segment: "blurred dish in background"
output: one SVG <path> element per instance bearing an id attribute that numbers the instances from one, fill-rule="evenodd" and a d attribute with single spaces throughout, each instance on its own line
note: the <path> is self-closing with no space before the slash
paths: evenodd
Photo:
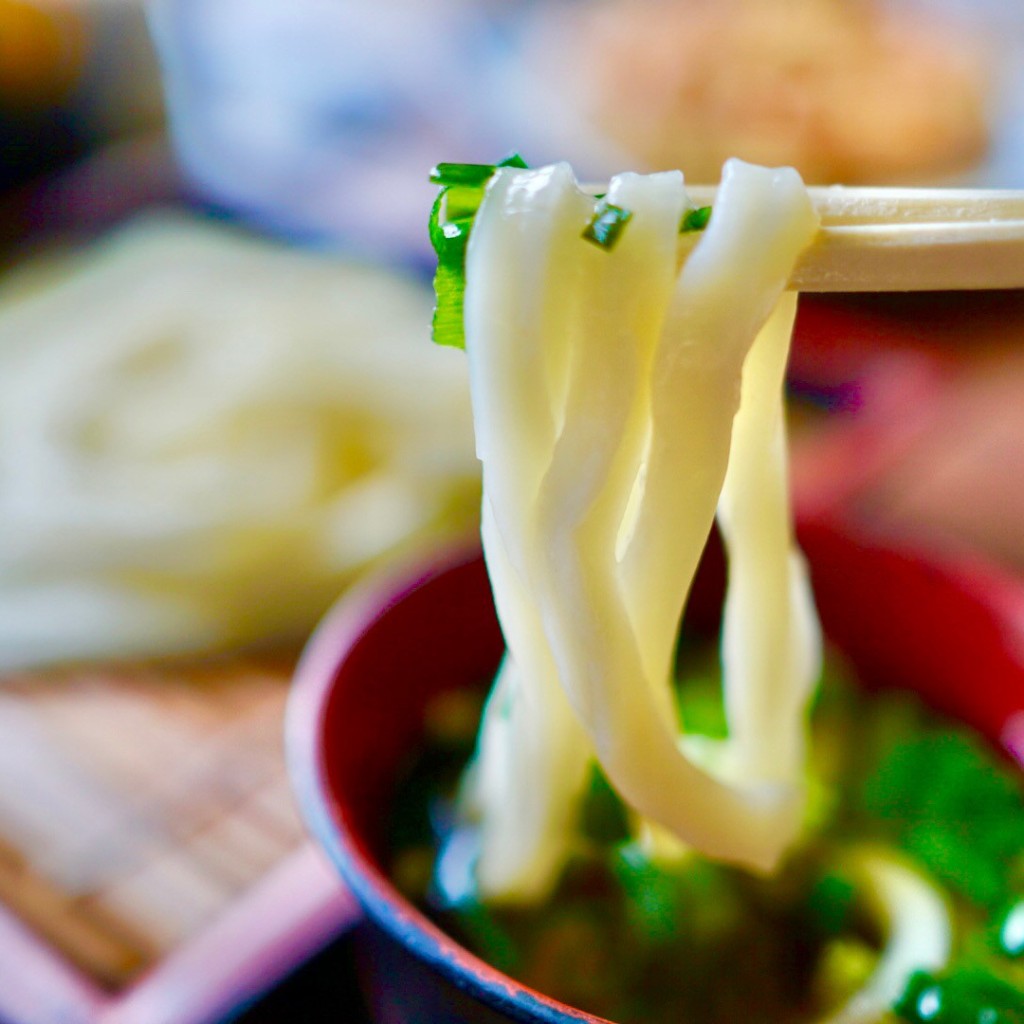
<path id="1" fill-rule="evenodd" d="M 430 296 L 421 285 L 382 271 L 253 239 L 193 218 L 141 218 L 83 251 L 21 270 L 0 290 L 0 667 L 83 657 L 148 655 L 302 636 L 349 578 L 373 560 L 436 530 L 465 528 L 476 517 L 478 479 L 462 360 L 429 345 Z"/>
<path id="2" fill-rule="evenodd" d="M 533 163 L 567 158 L 587 174 L 600 175 L 631 164 L 580 122 L 570 104 L 548 90 L 521 63 L 521 40 L 535 5 L 475 0 L 395 0 L 385 5 L 358 0 L 149 0 L 150 20 L 163 67 L 172 138 L 187 175 L 205 198 L 270 230 L 341 242 L 366 253 L 431 262 L 424 218 L 437 190 L 426 181 L 429 169 L 440 160 L 494 161 L 518 149 Z"/>
<path id="3" fill-rule="evenodd" d="M 1 0 L 0 9 L 0 92 L 5 107 L 23 108 L 48 106 L 63 100 L 74 86 L 84 64 L 85 46 L 85 27 L 79 17 L 23 0 Z"/>
<path id="4" fill-rule="evenodd" d="M 138 131 L 158 128 L 163 122 L 163 106 L 157 66 L 149 38 L 141 0 L 0 0 L 0 140 L 5 158 L 0 166 L 0 189 L 15 185 L 69 162 L 100 143 Z"/>
<path id="5" fill-rule="evenodd" d="M 578 5 L 553 23 L 539 58 L 555 88 L 569 91 L 594 126 L 650 169 L 684 168 L 691 181 L 717 181 L 723 161 L 732 155 L 767 165 L 795 165 L 808 182 L 889 183 L 929 179 L 960 172 L 980 159 L 989 143 L 991 55 L 972 32 L 941 25 L 930 11 L 904 9 L 867 0 L 608 0 Z"/>
<path id="6" fill-rule="evenodd" d="M 83 71 L 72 104 L 73 115 L 89 131 L 92 141 L 99 143 L 137 133 L 159 130 L 164 127 L 164 100 L 159 68 L 149 32 L 144 0 L 35 0 L 66 17 L 78 17 L 86 26 L 88 45 Z"/>
<path id="7" fill-rule="evenodd" d="M 86 48 L 85 25 L 80 19 L 22 0 L 0 0 L 0 146 L 4 155 L 0 167 L 0 189 L 8 187 L 76 155 L 81 149 L 81 140 L 72 119 L 63 108 L 76 87 L 85 63 Z"/>
<path id="8" fill-rule="evenodd" d="M 440 159 L 492 162 L 517 149 L 534 165 L 566 158 L 592 181 L 625 167 L 684 167 L 690 180 L 717 181 L 724 157 L 737 154 L 762 163 L 795 164 L 809 181 L 934 183 L 969 179 L 993 186 L 1024 185 L 1024 121 L 1011 73 L 1024 48 L 1017 0 L 686 0 L 548 0 L 510 4 L 492 0 L 396 0 L 383 6 L 364 0 L 148 0 L 149 17 L 163 68 L 172 136 L 185 172 L 204 199 L 271 230 L 336 242 L 379 256 L 430 263 L 421 216 L 433 197 L 425 172 Z"/>

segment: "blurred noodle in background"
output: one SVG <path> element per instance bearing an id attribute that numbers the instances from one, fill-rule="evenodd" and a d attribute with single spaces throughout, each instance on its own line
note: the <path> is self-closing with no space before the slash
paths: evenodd
<path id="1" fill-rule="evenodd" d="M 30 265 L 5 281 L 0 301 L 0 668 L 91 656 L 142 656 L 257 642 L 300 640 L 343 586 L 370 562 L 425 536 L 469 528 L 477 507 L 477 475 L 462 358 L 429 345 L 430 300 L 423 284 L 390 273 L 261 241 L 192 217 L 149 215 L 77 252 Z"/>

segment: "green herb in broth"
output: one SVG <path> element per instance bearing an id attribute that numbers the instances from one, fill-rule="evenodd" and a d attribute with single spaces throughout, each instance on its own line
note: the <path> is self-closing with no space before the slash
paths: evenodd
<path id="1" fill-rule="evenodd" d="M 913 976 L 895 1008 L 898 1018 L 920 1024 L 931 1022 L 938 1024 L 1021 1024 L 1024 1020 L 1024 999 L 1020 987 L 984 967 L 963 966 L 935 977 L 923 971 Z"/>
<path id="2" fill-rule="evenodd" d="M 877 964 L 883 938 L 842 856 L 853 843 L 883 843 L 942 880 L 954 914 L 957 942 L 951 966 L 936 975 L 917 973 L 894 1007 L 894 1019 L 972 1024 L 1024 1023 L 1024 890 L 1019 876 L 1024 799 L 1018 776 L 973 735 L 924 710 L 914 698 L 894 693 L 864 699 L 833 660 L 814 711 L 813 778 L 807 837 L 776 877 L 765 879 L 691 855 L 669 864 L 656 863 L 630 835 L 628 812 L 596 767 L 583 806 L 579 843 L 550 905 L 533 909 L 486 907 L 474 897 L 468 862 L 462 891 L 450 892 L 423 869 L 451 840 L 455 817 L 448 812 L 463 760 L 473 752 L 472 714 L 448 707 L 464 725 L 433 741 L 400 789 L 395 814 L 397 833 L 415 839 L 395 843 L 393 874 L 408 894 L 480 955 L 533 987 L 623 1024 L 675 1024 L 750 1021 L 789 1024 L 822 1020 L 863 985 Z M 688 731 L 719 736 L 724 723 L 718 679 L 708 663 L 690 664 L 678 703 Z M 929 859 L 934 847 L 921 842 L 922 821 L 937 834 L 969 834 L 974 842 L 947 847 L 939 860 Z M 987 879 L 1002 864 L 997 893 L 988 880 L 980 890 L 971 874 L 980 864 Z M 463 834 L 464 856 L 471 860 L 472 845 Z M 408 864 L 422 865 L 411 885 Z M 1016 856 L 1000 860 L 1015 842 Z"/>
<path id="3" fill-rule="evenodd" d="M 920 860 L 937 879 L 980 908 L 995 912 L 1002 904 L 1014 884 L 1024 893 L 1024 823 L 1017 781 L 992 770 L 990 754 L 976 737 L 958 731 L 909 737 L 902 744 L 887 751 L 874 776 L 867 781 L 861 794 L 865 813 L 885 823 L 892 840 Z"/>

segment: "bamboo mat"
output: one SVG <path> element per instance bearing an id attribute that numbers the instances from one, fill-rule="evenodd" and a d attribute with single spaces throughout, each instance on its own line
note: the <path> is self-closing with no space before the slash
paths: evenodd
<path id="1" fill-rule="evenodd" d="M 293 660 L 277 655 L 184 662 L 74 667 L 37 674 L 7 674 L 0 681 L 0 900 L 68 959 L 108 989 L 119 989 L 189 938 L 302 842 L 304 832 L 288 788 L 282 746 L 283 709 Z"/>

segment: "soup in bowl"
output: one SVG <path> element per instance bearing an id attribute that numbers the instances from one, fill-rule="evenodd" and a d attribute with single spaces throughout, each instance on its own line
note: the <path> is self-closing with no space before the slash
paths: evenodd
<path id="1" fill-rule="evenodd" d="M 483 563 L 475 548 L 442 553 L 367 583 L 340 603 L 317 630 L 300 664 L 289 711 L 288 738 L 292 776 L 309 826 L 363 906 L 367 920 L 357 942 L 368 1003 L 381 1022 L 566 1022 L 608 1019 L 609 1008 L 626 1005 L 612 976 L 617 965 L 635 975 L 635 929 L 603 937 L 605 958 L 596 960 L 584 937 L 566 954 L 554 943 L 536 952 L 537 929 L 562 915 L 563 888 L 516 933 L 516 914 L 487 910 L 474 929 L 450 881 L 442 880 L 430 854 L 424 868 L 421 838 L 408 816 L 419 813 L 430 822 L 441 858 L 452 862 L 453 826 L 442 782 L 424 776 L 424 766 L 441 762 L 429 751 L 474 728 L 462 721 L 492 681 L 504 648 Z M 932 712 L 956 721 L 956 734 L 977 740 L 990 760 L 981 771 L 1008 780 L 1009 800 L 1021 800 L 1020 766 L 1024 757 L 1024 590 L 991 567 L 957 555 L 913 552 L 847 526 L 819 520 L 799 523 L 798 539 L 810 565 L 816 601 L 829 646 L 868 697 L 839 711 L 862 729 L 865 712 L 895 693 L 916 695 Z M 858 993 L 880 983 L 885 949 L 866 962 L 849 936 L 885 947 L 882 930 L 899 931 L 900 921 L 855 924 L 831 946 L 822 938 L 811 967 L 793 962 L 792 1008 L 770 1011 L 784 1020 L 882 1020 L 892 1011 L 909 1020 L 1018 1020 L 1021 925 L 1020 857 L 1007 859 L 995 893 L 981 876 L 987 862 L 946 854 L 919 868 L 942 906 L 978 906 L 949 916 L 953 922 L 944 964 L 890 981 L 896 1011 L 858 1010 Z M 747 1004 L 721 1001 L 699 1020 L 752 1019 L 763 996 L 740 949 L 732 962 L 720 956 L 710 990 L 747 989 Z M 723 583 L 721 558 L 708 549 L 689 604 L 684 636 L 712 634 Z M 938 792 L 954 767 L 926 750 L 918 782 Z M 668 907 L 670 930 L 686 947 L 702 923 L 690 912 Z M 579 975 L 600 975 L 596 1000 L 581 1008 L 554 997 L 578 990 Z M 684 990 L 695 985 L 694 964 L 669 964 L 664 972 Z M 498 927 L 524 946 L 505 960 L 486 929 Z M 988 840 L 964 820 L 951 831 L 981 850 Z M 812 816 L 845 797 L 842 779 L 832 782 L 833 799 L 811 799 Z M 912 923 L 929 912 L 927 899 L 916 913 L 914 888 L 899 896 Z M 621 918 L 623 893 L 609 893 L 608 912 L 595 911 L 610 923 Z M 820 896 L 832 882 L 858 875 L 817 875 L 807 886 Z M 932 801 L 912 829 L 927 861 L 926 818 Z M 893 855 L 916 871 L 912 839 Z M 821 994 L 822 976 L 845 975 L 836 992 Z M 987 785 L 974 798 L 980 814 L 994 799 Z M 1011 831 L 996 841 L 1021 852 Z M 422 869 L 422 884 L 410 881 L 410 863 Z M 513 977 L 516 965 L 526 965 L 527 983 Z M 881 815 L 894 818 L 898 810 L 882 801 Z M 647 1010 L 621 1021 L 656 1019 Z M 621 837 L 611 836 L 608 848 L 622 852 Z M 882 832 L 899 833 L 899 825 L 889 820 Z M 538 974 L 537 955 L 552 968 Z M 973 802 L 969 788 L 957 799 Z"/>

